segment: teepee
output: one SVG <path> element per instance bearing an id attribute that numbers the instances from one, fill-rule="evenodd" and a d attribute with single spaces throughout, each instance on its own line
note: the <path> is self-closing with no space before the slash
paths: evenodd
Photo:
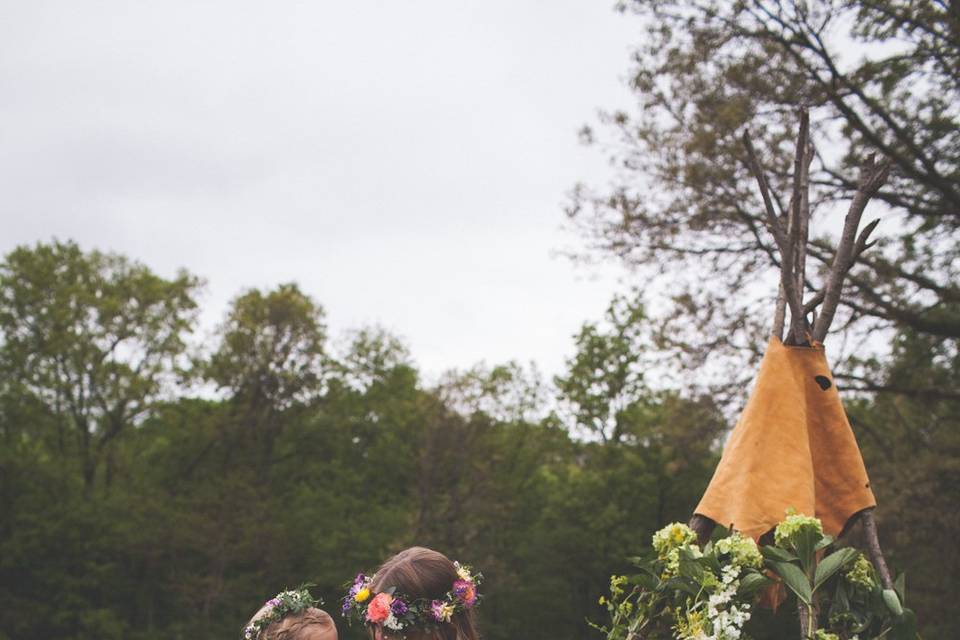
<path id="1" fill-rule="evenodd" d="M 726 445 L 716 470 L 689 524 L 704 542 L 718 523 L 758 539 L 776 526 L 788 508 L 820 518 L 827 533 L 837 536 L 859 521 L 862 526 L 869 554 L 885 588 L 892 588 L 892 580 L 880 549 L 873 513 L 876 503 L 860 451 L 844 410 L 822 346 L 840 301 L 844 279 L 861 254 L 873 244 L 869 239 L 879 220 L 859 228 L 866 205 L 888 178 L 890 162 L 868 159 L 864 165 L 823 287 L 805 296 L 812 289 L 805 272 L 809 217 L 809 168 L 813 155 L 807 111 L 802 109 L 793 170 L 792 195 L 786 211 L 776 212 L 765 173 L 747 132 L 743 139 L 749 167 L 758 184 L 766 212 L 766 221 L 779 252 L 780 282 L 771 335 L 751 395 Z"/>

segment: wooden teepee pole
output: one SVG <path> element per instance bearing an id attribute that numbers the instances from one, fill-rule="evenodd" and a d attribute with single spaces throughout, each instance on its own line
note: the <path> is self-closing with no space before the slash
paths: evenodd
<path id="1" fill-rule="evenodd" d="M 886 589 L 893 589 L 894 585 L 891 574 L 885 561 L 879 541 L 876 524 L 873 513 L 875 509 L 869 508 L 860 513 L 860 520 L 865 534 L 867 550 L 873 564 L 878 572 L 882 586 Z"/>

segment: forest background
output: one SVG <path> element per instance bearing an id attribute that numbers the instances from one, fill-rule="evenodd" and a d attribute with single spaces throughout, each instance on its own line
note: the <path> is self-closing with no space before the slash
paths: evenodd
<path id="1" fill-rule="evenodd" d="M 335 610 L 342 584 L 394 551 L 414 543 L 433 546 L 484 571 L 487 597 L 479 611 L 486 638 L 590 638 L 606 583 L 667 522 L 686 519 L 706 485 L 765 342 L 775 295 L 776 258 L 738 141 L 748 125 L 780 192 L 789 173 L 796 107 L 809 107 L 818 155 L 811 173 L 816 196 L 812 272 L 823 267 L 862 157 L 875 152 L 893 160 L 892 180 L 878 196 L 879 239 L 854 270 L 828 350 L 879 501 L 880 536 L 893 566 L 907 571 L 907 598 L 928 637 L 950 636 L 942 605 L 955 599 L 960 527 L 954 498 L 960 485 L 960 295 L 957 252 L 960 209 L 960 19 L 957 5 L 937 2 L 743 3 L 637 1 L 619 7 L 642 28 L 629 82 L 637 101 L 634 111 L 606 114 L 600 127 L 584 127 L 581 138 L 612 158 L 610 185 L 579 185 L 571 191 L 567 220 L 584 240 L 579 258 L 620 260 L 634 275 L 635 289 L 612 300 L 606 316 L 583 324 L 564 372 L 551 381 L 516 363 L 471 367 L 426 383 L 401 339 L 373 326 L 329 337 L 321 304 L 292 284 L 238 293 L 212 342 L 193 342 L 201 280 L 188 272 L 166 279 L 129 257 L 83 249 L 71 241 L 46 241 L 9 252 L 0 266 L 0 597 L 0 638 L 147 639 L 234 636 L 259 603 L 281 588 L 309 581 Z"/>

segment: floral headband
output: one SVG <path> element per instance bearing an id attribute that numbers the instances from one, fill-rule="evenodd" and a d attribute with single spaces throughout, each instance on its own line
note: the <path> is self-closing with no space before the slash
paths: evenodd
<path id="1" fill-rule="evenodd" d="M 372 578 L 361 574 L 356 577 L 343 601 L 342 615 L 351 623 L 355 620 L 364 624 L 379 625 L 399 634 L 413 627 L 430 628 L 450 621 L 455 614 L 473 608 L 480 599 L 478 588 L 482 580 L 482 573 L 472 573 L 469 567 L 455 562 L 458 579 L 453 582 L 450 590 L 440 600 L 425 598 L 412 600 L 397 592 L 394 586 L 374 595 L 371 591 Z"/>
<path id="2" fill-rule="evenodd" d="M 311 607 L 322 605 L 322 600 L 314 599 L 308 591 L 307 584 L 295 590 L 282 591 L 264 604 L 269 608 L 244 628 L 242 638 L 244 640 L 256 640 L 265 628 L 274 622 L 282 620 L 285 616 L 299 613 Z"/>

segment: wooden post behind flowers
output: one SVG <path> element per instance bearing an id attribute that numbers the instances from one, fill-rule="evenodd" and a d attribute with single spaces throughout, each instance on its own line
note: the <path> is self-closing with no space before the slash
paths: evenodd
<path id="1" fill-rule="evenodd" d="M 809 133 L 809 116 L 806 109 L 801 108 L 793 168 L 791 198 L 785 211 L 777 212 L 769 183 L 748 131 L 744 133 L 742 141 L 746 155 L 746 164 L 757 183 L 764 206 L 766 225 L 776 245 L 780 272 L 777 300 L 770 335 L 790 346 L 813 346 L 821 344 L 828 333 L 841 299 L 844 280 L 860 256 L 874 244 L 869 238 L 880 220 L 875 220 L 860 228 L 865 207 L 886 181 L 890 168 L 889 160 L 876 161 L 871 155 L 863 165 L 856 192 L 850 202 L 833 258 L 822 286 L 816 290 L 806 278 L 806 262 L 810 218 L 809 171 L 814 152 Z M 867 551 L 884 587 L 893 589 L 893 583 L 880 546 L 872 507 L 861 511 L 854 516 L 862 525 Z M 694 514 L 689 522 L 702 544 L 708 540 L 716 523 L 704 515 Z M 816 619 L 802 602 L 798 602 L 802 634 L 805 639 L 816 632 Z"/>

